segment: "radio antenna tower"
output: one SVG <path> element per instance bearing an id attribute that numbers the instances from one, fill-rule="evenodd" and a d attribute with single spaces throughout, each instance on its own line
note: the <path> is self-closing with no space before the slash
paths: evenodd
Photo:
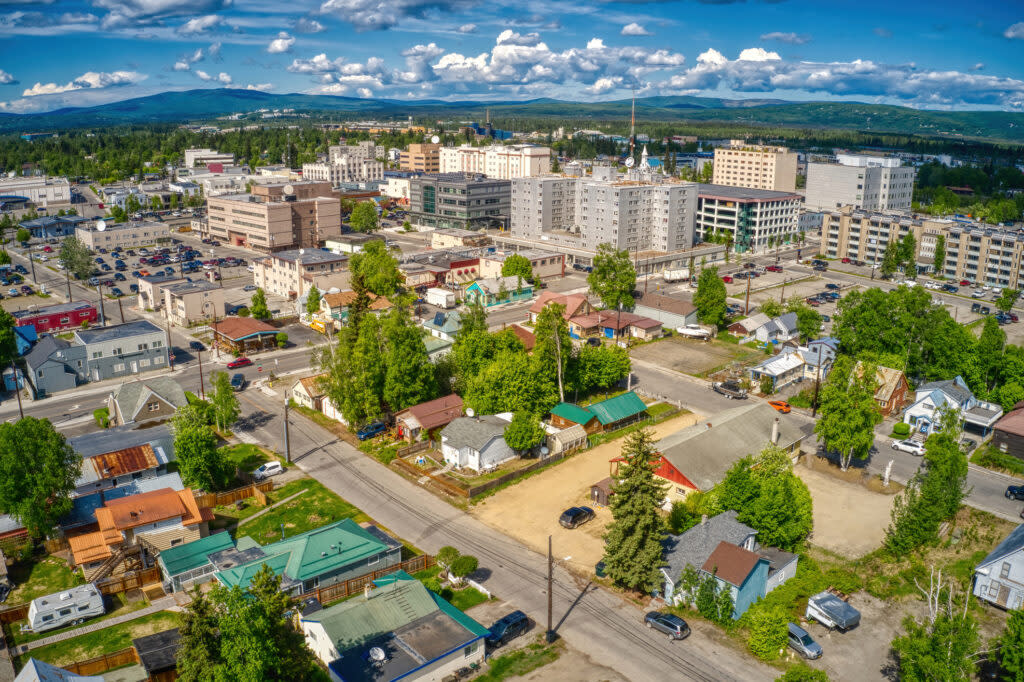
<path id="1" fill-rule="evenodd" d="M 629 157 L 633 159 L 635 148 L 635 87 L 633 90 L 631 112 L 631 124 L 629 146 Z"/>

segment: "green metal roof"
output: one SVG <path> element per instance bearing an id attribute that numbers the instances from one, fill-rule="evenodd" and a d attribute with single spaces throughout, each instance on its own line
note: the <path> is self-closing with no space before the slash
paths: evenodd
<path id="1" fill-rule="evenodd" d="M 584 425 L 591 421 L 595 415 L 586 409 L 571 403 L 566 403 L 562 402 L 551 409 L 551 414 L 556 415 L 566 420 L 579 424 Z"/>
<path id="2" fill-rule="evenodd" d="M 200 567 L 209 562 L 209 555 L 235 546 L 230 533 L 222 532 L 195 541 L 172 547 L 161 551 L 158 559 L 168 576 L 175 576 Z"/>
<path id="3" fill-rule="evenodd" d="M 217 578 L 226 585 L 246 588 L 253 576 L 265 562 L 278 575 L 284 573 L 293 580 L 303 581 L 361 561 L 390 549 L 387 545 L 350 519 L 344 520 L 262 547 L 265 557 L 216 573 Z"/>
<path id="4" fill-rule="evenodd" d="M 631 391 L 589 406 L 587 410 L 597 416 L 598 420 L 603 425 L 614 423 L 639 414 L 648 408 L 641 398 Z"/>
<path id="5" fill-rule="evenodd" d="M 303 618 L 303 622 L 319 622 L 340 653 L 359 646 L 383 634 L 393 631 L 440 610 L 477 638 L 486 636 L 490 631 L 439 596 L 430 591 L 419 581 L 402 570 L 373 581 L 377 587 L 370 598 L 358 596 Z"/>

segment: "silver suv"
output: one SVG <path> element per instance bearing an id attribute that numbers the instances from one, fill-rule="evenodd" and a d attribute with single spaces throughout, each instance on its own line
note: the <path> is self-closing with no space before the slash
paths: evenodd
<path id="1" fill-rule="evenodd" d="M 821 647 L 804 629 L 793 623 L 788 623 L 788 644 L 802 656 L 807 659 L 816 659 L 821 657 L 823 652 Z"/>
<path id="2" fill-rule="evenodd" d="M 686 638 L 690 633 L 690 629 L 687 623 L 681 618 L 672 614 L 654 611 L 645 614 L 645 623 L 648 628 L 656 629 L 668 635 L 670 640 L 678 640 Z"/>

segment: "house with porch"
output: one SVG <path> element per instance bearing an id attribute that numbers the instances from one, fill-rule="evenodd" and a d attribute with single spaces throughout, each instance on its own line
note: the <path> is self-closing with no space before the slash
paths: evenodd
<path id="1" fill-rule="evenodd" d="M 253 318 L 228 317 L 209 325 L 214 335 L 214 344 L 224 350 L 231 353 L 249 354 L 277 348 L 276 335 L 280 330 L 264 322 Z"/>
<path id="2" fill-rule="evenodd" d="M 223 551 L 209 556 L 215 567 L 214 577 L 224 586 L 246 588 L 256 573 L 265 565 L 282 578 L 281 590 L 295 596 L 401 563 L 401 544 L 373 525 L 362 527 L 351 519 L 345 519 L 268 545 Z"/>
<path id="3" fill-rule="evenodd" d="M 395 420 L 398 436 L 410 442 L 419 438 L 421 433 L 426 434 L 436 429 L 446 426 L 455 419 L 462 416 L 463 402 L 461 396 L 453 394 L 419 404 L 398 412 L 395 416 Z"/>
<path id="4" fill-rule="evenodd" d="M 465 288 L 463 298 L 467 304 L 478 304 L 489 307 L 503 303 L 522 301 L 532 299 L 533 291 L 533 284 L 519 276 L 507 276 L 476 280 Z"/>
<path id="5" fill-rule="evenodd" d="M 905 375 L 902 371 L 882 366 L 876 366 L 876 383 L 877 387 L 874 397 L 880 414 L 884 417 L 888 417 L 901 411 L 906 403 L 909 390 L 909 385 Z M 862 363 L 858 362 L 855 370 L 859 377 L 862 373 Z"/>
<path id="6" fill-rule="evenodd" d="M 735 336 L 743 338 L 752 337 L 757 330 L 772 320 L 765 313 L 757 313 L 732 323 L 727 327 L 728 331 Z"/>
<path id="7" fill-rule="evenodd" d="M 918 387 L 915 392 L 914 403 L 905 409 L 903 421 L 911 426 L 912 432 L 924 437 L 941 427 L 940 418 L 942 410 L 958 410 L 963 430 L 983 436 L 987 436 L 1003 413 L 1001 406 L 995 403 L 978 400 L 971 391 L 962 377 L 958 376 L 953 379 L 926 383 Z"/>
<path id="8" fill-rule="evenodd" d="M 783 348 L 781 352 L 764 360 L 756 365 L 748 369 L 749 377 L 755 386 L 760 386 L 763 379 L 769 379 L 772 393 L 790 384 L 804 379 L 806 363 L 802 354 L 799 349 L 789 348 Z"/>
<path id="9" fill-rule="evenodd" d="M 797 324 L 798 320 L 796 313 L 785 313 L 782 315 L 771 319 L 754 330 L 753 335 L 756 340 L 762 343 L 784 342 L 794 338 L 799 338 L 799 332 Z"/>
<path id="10" fill-rule="evenodd" d="M 1008 610 L 1024 609 L 1024 523 L 1016 528 L 987 556 L 975 568 L 972 592 L 975 596 L 992 604 Z"/>
<path id="11" fill-rule="evenodd" d="M 596 336 L 612 339 L 624 337 L 631 337 L 643 340 L 649 340 L 660 337 L 662 333 L 662 324 L 657 320 L 625 311 L 598 310 L 585 315 L 578 315 L 569 319 L 569 332 L 571 337 L 575 339 L 583 339 Z"/>
<path id="12" fill-rule="evenodd" d="M 160 552 L 156 562 L 161 571 L 164 583 L 169 592 L 180 592 L 188 589 L 195 585 L 210 581 L 216 571 L 216 557 L 222 553 L 236 552 L 241 553 L 259 548 L 258 543 L 249 536 L 242 536 L 235 542 L 230 533 L 225 530 L 191 542 L 176 545 Z"/>
<path id="13" fill-rule="evenodd" d="M 716 581 L 719 591 L 723 588 L 730 590 L 734 607 L 733 620 L 740 618 L 754 602 L 765 596 L 769 569 L 769 560 L 752 551 L 724 541 L 719 543 L 700 569 L 699 574 L 703 577 L 711 577 Z"/>
<path id="14" fill-rule="evenodd" d="M 643 293 L 636 301 L 632 312 L 658 321 L 665 327 L 672 329 L 698 323 L 696 308 L 692 302 L 657 293 Z"/>
<path id="15" fill-rule="evenodd" d="M 320 303 L 320 314 L 326 320 L 333 320 L 337 329 L 347 323 L 348 313 L 349 308 L 356 298 L 356 292 L 349 290 L 340 292 L 328 293 L 321 296 Z M 387 298 L 368 292 L 370 300 L 369 311 L 375 313 L 386 312 L 394 306 Z"/>

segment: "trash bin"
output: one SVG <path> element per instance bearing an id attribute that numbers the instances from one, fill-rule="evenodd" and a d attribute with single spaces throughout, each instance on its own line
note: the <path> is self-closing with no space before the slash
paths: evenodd
<path id="1" fill-rule="evenodd" d="M 604 561 L 599 561 L 595 566 L 595 573 L 597 577 L 605 577 L 605 565 Z"/>

